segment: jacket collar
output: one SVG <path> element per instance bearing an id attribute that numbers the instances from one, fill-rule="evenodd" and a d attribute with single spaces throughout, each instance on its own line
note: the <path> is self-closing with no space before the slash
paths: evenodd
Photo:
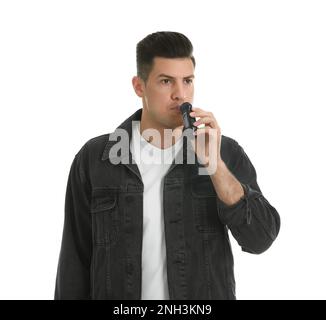
<path id="1" fill-rule="evenodd" d="M 129 142 L 132 136 L 132 121 L 141 121 L 142 109 L 139 109 L 133 114 L 117 127 L 115 131 L 114 130 L 113 135 L 117 135 L 118 128 L 119 129 L 125 129 L 128 134 L 129 138 Z M 117 143 L 117 141 L 111 140 L 110 141 L 110 136 L 109 134 L 109 138 L 104 149 L 101 160 L 106 160 L 110 158 L 109 156 L 110 150 L 113 145 Z M 129 149 L 129 159 L 131 159 L 131 155 L 130 148 Z"/>

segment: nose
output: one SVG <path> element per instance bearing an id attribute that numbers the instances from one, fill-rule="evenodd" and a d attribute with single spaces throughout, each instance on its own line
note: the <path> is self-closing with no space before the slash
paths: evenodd
<path id="1" fill-rule="evenodd" d="M 186 97 L 186 93 L 184 88 L 183 83 L 175 82 L 173 89 L 172 96 L 172 100 L 175 100 L 181 103 L 185 101 Z"/>

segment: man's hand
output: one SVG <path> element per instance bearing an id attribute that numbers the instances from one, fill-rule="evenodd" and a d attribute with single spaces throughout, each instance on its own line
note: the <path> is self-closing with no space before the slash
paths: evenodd
<path id="1" fill-rule="evenodd" d="M 207 167 L 214 168 L 216 169 L 218 163 L 222 161 L 220 153 L 221 139 L 221 130 L 212 112 L 205 111 L 199 108 L 192 108 L 193 111 L 189 115 L 193 117 L 200 117 L 193 125 L 198 126 L 203 124 L 206 126 L 202 128 L 197 128 L 196 135 L 196 139 L 193 140 L 193 147 L 201 164 L 205 165 Z"/>
<path id="2" fill-rule="evenodd" d="M 200 162 L 205 165 L 212 181 L 216 192 L 220 199 L 227 205 L 232 205 L 239 201 L 244 195 L 244 190 L 240 183 L 228 169 L 221 157 L 220 153 L 221 143 L 221 130 L 213 114 L 198 108 L 193 108 L 193 112 L 191 112 L 189 116 L 201 118 L 194 123 L 195 127 L 204 123 L 205 128 L 197 128 L 196 139 L 192 139 L 192 144 L 195 151 Z"/>

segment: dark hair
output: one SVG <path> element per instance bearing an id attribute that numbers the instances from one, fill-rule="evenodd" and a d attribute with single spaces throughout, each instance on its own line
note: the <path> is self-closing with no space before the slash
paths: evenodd
<path id="1" fill-rule="evenodd" d="M 147 36 L 137 44 L 136 52 L 137 66 L 137 75 L 146 82 L 148 78 L 149 74 L 152 69 L 153 65 L 153 61 L 155 57 L 172 58 L 191 58 L 191 59 L 195 67 L 195 59 L 193 55 L 193 48 L 192 44 L 188 38 L 184 35 L 177 32 L 162 31 L 160 32 L 152 33 Z"/>

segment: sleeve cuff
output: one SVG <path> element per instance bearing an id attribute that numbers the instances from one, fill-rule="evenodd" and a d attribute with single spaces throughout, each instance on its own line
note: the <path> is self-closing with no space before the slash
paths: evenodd
<path id="1" fill-rule="evenodd" d="M 237 226 L 244 224 L 250 224 L 251 220 L 250 199 L 252 199 L 260 196 L 261 193 L 253 189 L 247 184 L 241 183 L 244 191 L 244 195 L 240 198 L 238 202 L 230 206 L 227 205 L 219 199 L 217 197 L 217 204 L 219 217 L 222 223 L 230 227 Z"/>

